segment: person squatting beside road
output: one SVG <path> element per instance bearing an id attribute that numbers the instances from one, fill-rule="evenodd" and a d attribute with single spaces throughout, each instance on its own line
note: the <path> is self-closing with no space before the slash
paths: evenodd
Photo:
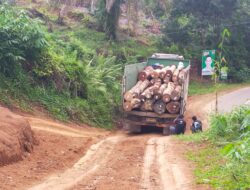
<path id="1" fill-rule="evenodd" d="M 192 118 L 193 122 L 191 128 L 192 133 L 202 132 L 202 122 L 199 120 L 198 120 L 196 116 L 193 116 Z"/>
<path id="2" fill-rule="evenodd" d="M 178 116 L 174 121 L 175 126 L 170 126 L 170 133 L 171 135 L 178 134 L 176 135 L 183 134 L 184 134 L 186 129 L 186 123 L 184 119 L 184 117 L 182 114 Z"/>
<path id="3" fill-rule="evenodd" d="M 174 121 L 175 126 L 170 126 L 170 133 L 171 135 L 175 135 L 184 134 L 186 129 L 186 123 L 184 119 L 184 116 L 183 115 L 179 115 Z M 192 118 L 193 122 L 191 128 L 190 128 L 192 132 L 193 133 L 202 132 L 202 122 L 199 120 L 198 120 L 196 116 L 193 116 Z"/>

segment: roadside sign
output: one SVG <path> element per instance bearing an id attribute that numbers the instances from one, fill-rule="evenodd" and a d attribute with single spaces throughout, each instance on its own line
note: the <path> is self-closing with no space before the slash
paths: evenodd
<path id="1" fill-rule="evenodd" d="M 214 74 L 215 60 L 215 52 L 217 51 L 213 50 L 204 50 L 202 56 L 202 76 L 214 75 L 212 74 Z"/>
<path id="2" fill-rule="evenodd" d="M 222 67 L 220 73 L 220 78 L 223 80 L 227 80 L 228 76 L 228 67 Z"/>

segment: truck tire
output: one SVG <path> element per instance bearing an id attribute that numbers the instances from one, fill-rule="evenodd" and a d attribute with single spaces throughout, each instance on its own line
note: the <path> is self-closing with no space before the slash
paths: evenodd
<path id="1" fill-rule="evenodd" d="M 130 125 L 129 132 L 133 134 L 138 134 L 142 132 L 142 127 L 138 125 Z"/>
<path id="2" fill-rule="evenodd" d="M 170 135 L 170 131 L 169 127 L 164 127 L 163 130 L 163 135 L 165 136 L 169 136 Z"/>

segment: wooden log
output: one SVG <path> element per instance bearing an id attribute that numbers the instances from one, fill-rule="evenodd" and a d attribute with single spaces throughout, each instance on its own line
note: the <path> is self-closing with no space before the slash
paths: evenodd
<path id="1" fill-rule="evenodd" d="M 150 99 L 152 97 L 153 93 L 154 86 L 152 86 L 150 87 L 144 90 L 146 91 L 142 92 L 140 96 L 139 95 L 139 99 L 143 102 L 147 101 L 146 100 L 146 99 Z"/>
<path id="2" fill-rule="evenodd" d="M 138 80 L 143 81 L 144 81 L 150 78 L 152 70 L 153 72 L 154 70 L 152 66 L 147 66 L 143 71 L 139 72 L 138 76 Z"/>
<path id="3" fill-rule="evenodd" d="M 144 102 L 143 103 L 141 107 L 141 110 L 144 111 L 153 111 L 153 109 L 154 101 L 152 99 L 148 99 Z"/>
<path id="4" fill-rule="evenodd" d="M 180 102 L 173 101 L 173 102 L 168 103 L 166 106 L 167 111 L 171 114 L 178 114 L 180 112 L 180 108 L 181 106 Z"/>
<path id="5" fill-rule="evenodd" d="M 180 81 L 174 81 L 176 82 L 173 82 L 175 86 L 179 86 L 182 85 L 178 82 Z"/>
<path id="6" fill-rule="evenodd" d="M 156 69 L 151 72 L 151 77 L 154 79 L 160 78 L 159 77 L 161 69 Z"/>
<path id="7" fill-rule="evenodd" d="M 138 108 L 141 106 L 141 100 L 137 98 L 133 98 L 131 101 L 127 102 L 124 103 L 123 107 L 126 112 L 132 111 L 133 109 Z"/>
<path id="8" fill-rule="evenodd" d="M 181 95 L 182 88 L 179 84 L 178 86 L 176 86 L 174 90 L 171 94 L 171 100 L 176 101 L 178 101 L 180 99 Z"/>
<path id="9" fill-rule="evenodd" d="M 151 79 L 150 82 L 150 86 L 153 86 L 155 83 L 157 79 Z"/>
<path id="10" fill-rule="evenodd" d="M 183 84 L 187 77 L 188 70 L 186 69 L 182 69 L 184 70 L 181 70 L 179 74 L 178 79 L 179 84 Z"/>
<path id="11" fill-rule="evenodd" d="M 169 67 L 166 72 L 166 76 L 171 78 L 173 74 L 176 69 L 176 65 L 173 65 Z"/>
<path id="12" fill-rule="evenodd" d="M 157 79 L 155 79 L 154 87 L 157 89 L 159 89 L 160 88 L 162 84 L 162 80 L 159 78 Z"/>
<path id="13" fill-rule="evenodd" d="M 176 69 L 173 74 L 172 79 L 173 82 L 177 82 L 178 80 L 178 78 L 180 70 L 178 69 Z"/>
<path id="14" fill-rule="evenodd" d="M 163 80 L 164 83 L 169 84 L 167 83 L 171 82 L 171 77 L 170 77 L 166 75 Z"/>
<path id="15" fill-rule="evenodd" d="M 162 97 L 164 91 L 167 87 L 169 85 L 165 84 L 162 84 L 160 88 L 154 93 L 154 100 L 160 100 Z"/>
<path id="16" fill-rule="evenodd" d="M 154 112 L 158 114 L 162 114 L 166 112 L 166 103 L 161 100 L 159 100 L 154 104 L 153 108 Z"/>
<path id="17" fill-rule="evenodd" d="M 135 89 L 133 93 L 134 93 L 134 98 L 138 98 L 141 93 L 148 87 L 150 83 L 149 80 L 146 80 L 144 81 Z"/>
<path id="18" fill-rule="evenodd" d="M 140 98 L 142 102 L 145 102 L 146 99 L 151 99 L 155 92 L 160 88 L 161 84 L 161 79 L 155 79 L 155 81 L 154 85 L 148 88 L 143 92 L 141 94 L 139 97 Z"/>
<path id="19" fill-rule="evenodd" d="M 164 79 L 166 75 L 167 70 L 171 67 L 169 66 L 162 68 L 159 73 L 159 78 Z"/>
<path id="20" fill-rule="evenodd" d="M 137 88 L 142 84 L 142 81 L 138 81 L 137 84 L 124 94 L 124 99 L 127 101 L 131 101 L 134 97 L 134 93 Z"/>
<path id="21" fill-rule="evenodd" d="M 170 82 L 169 81 L 168 86 L 164 91 L 163 94 L 163 98 L 162 98 L 165 103 L 166 103 L 170 102 L 171 98 L 171 95 L 173 91 L 175 88 L 175 87 L 174 83 Z"/>

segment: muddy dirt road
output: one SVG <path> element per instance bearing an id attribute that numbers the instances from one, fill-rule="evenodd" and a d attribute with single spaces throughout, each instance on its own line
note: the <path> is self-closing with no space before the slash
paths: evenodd
<path id="1" fill-rule="evenodd" d="M 138 136 L 133 136 L 121 134 L 119 134 L 107 138 L 91 146 L 83 157 L 70 168 L 62 173 L 55 174 L 38 184 L 27 189 L 32 190 L 44 190 L 51 189 L 55 190 L 72 189 L 92 190 L 96 189 L 105 190 L 119 190 L 132 189 L 137 190 L 141 189 L 156 190 L 164 189 L 175 190 L 179 189 L 184 190 L 204 189 L 204 187 L 197 187 L 194 182 L 192 175 L 192 168 L 188 162 L 184 158 L 185 147 L 181 143 L 174 139 L 169 137 L 163 137 L 159 134 L 146 134 Z"/>
<path id="2" fill-rule="evenodd" d="M 121 131 L 111 133 L 103 130 L 84 127 L 70 126 L 43 118 L 27 117 L 33 130 L 40 143 L 32 154 L 27 156 L 24 160 L 11 165 L 8 165 L 0 168 L 0 190 L 61 190 L 67 189 L 78 190 L 123 190 L 127 189 L 140 190 L 204 190 L 210 188 L 196 185 L 193 174 L 193 164 L 186 160 L 185 154 L 188 144 L 183 142 L 178 141 L 175 137 L 163 137 L 161 131 L 147 132 L 141 135 L 131 135 Z M 199 110 L 198 116 L 204 119 L 206 115 L 202 105 L 205 99 L 208 102 L 213 100 L 213 96 L 209 95 L 191 97 L 189 103 L 188 111 L 186 116 L 189 124 L 189 118 Z"/>

